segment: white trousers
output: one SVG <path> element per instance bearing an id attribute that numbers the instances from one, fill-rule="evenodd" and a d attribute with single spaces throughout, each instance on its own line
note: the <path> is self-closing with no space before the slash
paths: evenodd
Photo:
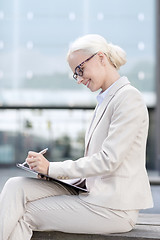
<path id="1" fill-rule="evenodd" d="M 138 214 L 138 210 L 132 211 L 124 211 L 109 209 L 91 204 L 85 202 L 79 198 L 79 196 L 59 184 L 38 179 L 32 178 L 17 177 L 13 178 L 10 178 L 5 185 L 0 195 L 0 240 L 30 240 L 32 236 L 33 231 L 46 231 L 50 230 L 74 233 L 98 234 L 104 234 L 131 231 L 136 222 Z"/>

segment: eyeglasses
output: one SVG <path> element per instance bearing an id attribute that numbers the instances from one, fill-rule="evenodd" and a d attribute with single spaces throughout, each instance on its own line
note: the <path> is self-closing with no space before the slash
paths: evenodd
<path id="1" fill-rule="evenodd" d="M 96 53 L 94 54 L 78 65 L 75 69 L 75 71 L 73 75 L 73 78 L 77 81 L 78 76 L 81 76 L 82 78 L 83 74 L 83 65 L 96 55 L 98 53 Z"/>

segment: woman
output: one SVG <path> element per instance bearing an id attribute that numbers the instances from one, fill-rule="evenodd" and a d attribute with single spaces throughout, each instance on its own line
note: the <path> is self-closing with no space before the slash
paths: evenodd
<path id="1" fill-rule="evenodd" d="M 148 115 L 146 107 L 139 91 L 132 87 L 130 83 L 126 77 L 120 77 L 118 70 L 126 61 L 125 53 L 120 47 L 107 43 L 103 37 L 91 34 L 82 37 L 76 40 L 69 49 L 67 60 L 73 72 L 73 76 L 77 83 L 86 85 L 92 92 L 102 89 L 97 97 L 98 103 L 94 112 L 85 140 L 85 156 L 75 161 L 69 160 L 62 162 L 55 162 L 49 163 L 47 159 L 41 154 L 34 152 L 29 152 L 26 160 L 30 168 L 44 174 L 47 174 L 52 177 L 62 179 L 85 178 L 89 193 L 79 193 L 79 196 L 73 191 L 58 184 L 39 179 L 24 178 L 20 177 L 10 179 L 5 185 L 0 197 L 0 239 L 5 240 L 27 240 L 31 239 L 32 231 L 40 231 L 51 230 L 76 233 L 106 234 L 109 233 L 126 232 L 132 230 L 136 222 L 139 210 L 152 207 L 153 206 L 151 192 L 145 165 L 146 144 L 148 128 Z"/>

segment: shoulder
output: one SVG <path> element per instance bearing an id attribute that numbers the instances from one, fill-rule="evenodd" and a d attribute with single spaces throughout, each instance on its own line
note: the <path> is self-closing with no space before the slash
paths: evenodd
<path id="1" fill-rule="evenodd" d="M 120 77 L 114 84 L 110 91 L 110 95 L 115 97 L 116 98 L 138 98 L 142 100 L 143 100 L 143 97 L 140 91 L 133 86 L 131 84 L 126 76 L 122 76 L 124 77 Z"/>
<path id="2" fill-rule="evenodd" d="M 137 112 L 139 115 L 148 114 L 147 107 L 144 100 L 142 93 L 137 89 L 130 84 L 126 84 L 128 85 L 125 85 L 117 91 L 113 99 L 112 104 L 114 110 L 118 110 L 124 112 L 133 112 L 133 113 Z"/>
<path id="3" fill-rule="evenodd" d="M 118 97 L 120 101 L 120 99 L 121 99 L 128 100 L 126 99 L 135 100 L 133 101 L 137 100 L 143 102 L 145 104 L 142 93 L 136 88 L 130 84 L 126 84 L 128 85 L 125 85 L 119 89 L 117 91 L 115 95 L 116 100 Z"/>

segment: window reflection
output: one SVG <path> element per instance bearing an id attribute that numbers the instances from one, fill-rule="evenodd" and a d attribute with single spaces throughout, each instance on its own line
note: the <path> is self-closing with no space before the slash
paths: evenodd
<path id="1" fill-rule="evenodd" d="M 72 101 L 71 105 L 75 105 L 79 103 L 79 98 L 70 99 L 70 95 L 76 90 L 79 95 L 83 89 L 84 97 L 84 103 L 88 105 L 95 104 L 95 96 L 88 92 L 85 87 L 78 85 L 70 80 L 68 67 L 66 61 L 66 55 L 68 46 L 76 37 L 88 33 L 97 33 L 102 35 L 109 41 L 121 46 L 127 52 L 128 62 L 121 70 L 120 74 L 128 76 L 132 84 L 145 94 L 147 92 L 155 93 L 155 76 L 154 72 L 155 62 L 155 1 L 145 0 L 137 1 L 137 3 L 126 0 L 120 0 L 116 1 L 104 0 L 96 1 L 82 0 L 80 5 L 78 0 L 46 1 L 41 1 L 41 6 L 37 8 L 38 1 L 13 0 L 11 5 L 10 0 L 0 0 L 0 49 L 1 53 L 0 58 L 0 71 L 1 87 L 1 91 L 3 95 L 0 99 L 0 104 L 11 105 L 19 104 L 24 105 L 28 104 L 32 105 L 41 104 L 48 105 L 48 101 L 52 105 L 56 105 L 56 94 L 59 90 L 66 97 L 59 100 L 59 104 L 67 105 Z M 30 90 L 37 96 L 35 101 L 30 102 Z M 14 91 L 14 100 L 8 98 L 8 90 L 12 99 L 12 91 Z M 142 85 L 142 74 L 138 74 L 143 70 L 145 74 Z M 89 96 L 90 102 L 86 96 Z M 52 94 L 49 93 L 52 89 Z"/>

